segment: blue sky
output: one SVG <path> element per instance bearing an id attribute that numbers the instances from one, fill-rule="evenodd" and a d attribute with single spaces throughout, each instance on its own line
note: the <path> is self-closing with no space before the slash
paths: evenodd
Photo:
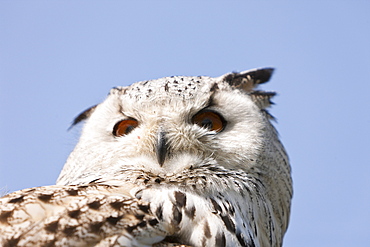
<path id="1" fill-rule="evenodd" d="M 276 68 L 273 78 L 263 89 L 278 91 L 271 113 L 278 119 L 277 128 L 290 156 L 294 182 L 294 194 L 291 219 L 284 246 L 363 246 L 370 242 L 370 96 L 370 1 L 360 1 L 241 1 L 75 1 L 0 1 L 0 188 L 10 191 L 31 187 L 54 184 L 66 158 L 78 140 L 80 128 L 67 130 L 74 117 L 86 108 L 102 101 L 111 87 L 130 84 L 137 81 L 173 75 L 201 75 L 218 76 L 231 71 L 240 71 L 257 67 L 272 66 Z"/>

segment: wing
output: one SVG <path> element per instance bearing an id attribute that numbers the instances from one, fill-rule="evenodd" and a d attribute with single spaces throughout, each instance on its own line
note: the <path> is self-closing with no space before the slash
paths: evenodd
<path id="1" fill-rule="evenodd" d="M 0 246 L 149 246 L 164 239 L 167 231 L 163 229 L 154 215 L 150 213 L 150 208 L 149 204 L 129 196 L 126 188 L 101 185 L 90 185 L 86 186 L 50 186 L 27 189 L 10 194 L 0 199 Z"/>
<path id="2" fill-rule="evenodd" d="M 245 222 L 246 213 L 232 195 L 225 194 L 214 197 L 204 197 L 188 190 L 168 187 L 133 189 L 128 186 L 111 186 L 99 184 L 88 184 L 90 185 L 49 186 L 27 189 L 12 193 L 0 199 L 0 246 L 8 247 L 13 246 L 23 247 L 30 246 L 123 246 L 152 246 L 161 247 L 190 245 L 195 246 L 260 246 L 253 230 L 258 228 L 254 221 Z M 244 200 L 245 204 L 261 206 L 255 203 Z M 248 212 L 259 211 L 249 208 Z M 128 191 L 134 191 L 134 197 Z"/>

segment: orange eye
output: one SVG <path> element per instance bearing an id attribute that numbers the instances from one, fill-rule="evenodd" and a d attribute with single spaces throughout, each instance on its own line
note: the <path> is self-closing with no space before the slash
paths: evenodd
<path id="1" fill-rule="evenodd" d="M 226 122 L 222 116 L 216 112 L 208 110 L 206 110 L 198 113 L 192 118 L 192 122 L 195 124 L 199 125 L 201 127 L 206 128 L 211 131 L 215 131 L 218 132 L 222 131 L 225 127 L 226 126 Z"/>
<path id="2" fill-rule="evenodd" d="M 113 135 L 118 137 L 129 134 L 132 130 L 138 126 L 138 121 L 134 119 L 125 119 L 127 120 L 123 120 L 115 124 L 115 125 L 113 129 Z"/>

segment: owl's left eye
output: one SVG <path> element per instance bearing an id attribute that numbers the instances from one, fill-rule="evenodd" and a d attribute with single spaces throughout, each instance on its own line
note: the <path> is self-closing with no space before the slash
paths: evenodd
<path id="1" fill-rule="evenodd" d="M 214 111 L 208 110 L 203 110 L 193 116 L 192 121 L 193 123 L 212 131 L 220 132 L 224 129 L 226 125 L 226 121 L 225 120 L 220 114 Z"/>
<path id="2" fill-rule="evenodd" d="M 123 120 L 116 123 L 113 129 L 113 132 L 112 132 L 114 136 L 118 137 L 129 134 L 132 130 L 138 126 L 138 121 L 134 119 L 130 118 L 130 119 Z"/>

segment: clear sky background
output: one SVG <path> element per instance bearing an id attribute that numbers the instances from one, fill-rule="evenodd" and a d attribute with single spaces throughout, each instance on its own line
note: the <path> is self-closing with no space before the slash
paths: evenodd
<path id="1" fill-rule="evenodd" d="M 78 140 L 80 127 L 67 131 L 73 118 L 86 108 L 102 101 L 111 87 L 130 84 L 137 81 L 175 75 L 199 75 L 218 76 L 231 71 L 240 71 L 257 67 L 272 66 L 276 68 L 273 79 L 262 88 L 279 92 L 271 112 L 278 120 L 276 125 L 290 156 L 294 182 L 294 194 L 290 225 L 283 245 L 287 247 L 304 246 L 364 246 L 370 243 L 370 7 L 370 1 L 150 1 L 6 1 L 0 0 L 0 187 L 8 191 L 30 187 L 54 184 L 67 156 Z"/>

